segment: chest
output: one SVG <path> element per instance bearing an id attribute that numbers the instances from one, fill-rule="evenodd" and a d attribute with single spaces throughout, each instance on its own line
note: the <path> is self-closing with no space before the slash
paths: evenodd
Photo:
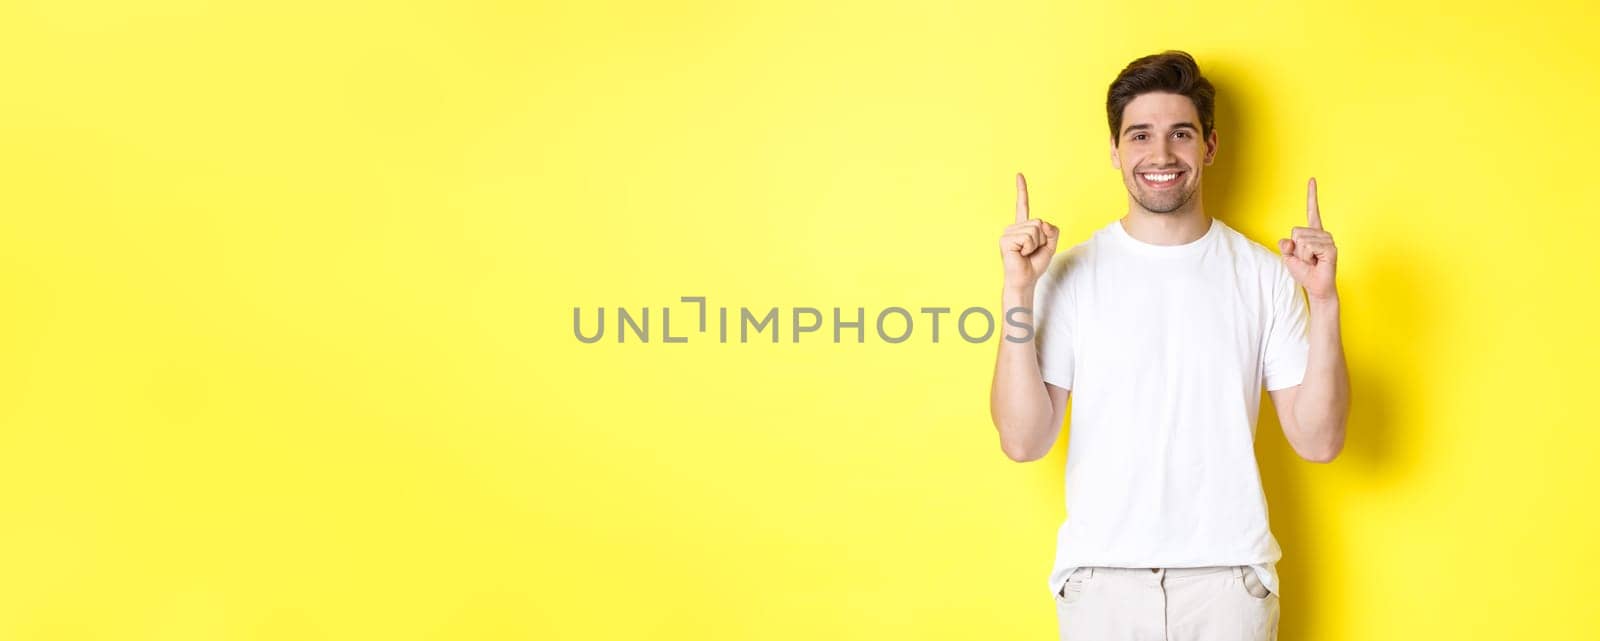
<path id="1" fill-rule="evenodd" d="M 1244 273 L 1233 263 L 1194 261 L 1151 266 L 1114 263 L 1099 266 L 1080 284 L 1076 340 L 1079 353 L 1088 367 L 1148 367 L 1155 365 L 1202 373 L 1219 368 L 1242 373 L 1254 371 L 1250 366 L 1259 360 L 1269 319 L 1268 293 L 1254 274 Z"/>

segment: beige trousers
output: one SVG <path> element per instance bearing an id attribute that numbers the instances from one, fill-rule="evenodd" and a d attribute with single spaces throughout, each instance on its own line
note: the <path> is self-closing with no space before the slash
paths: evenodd
<path id="1" fill-rule="evenodd" d="M 1075 570 L 1055 598 L 1061 641 L 1276 641 L 1279 616 L 1279 596 L 1269 591 L 1249 565 L 1190 568 L 1132 568 L 1082 567 Z"/>

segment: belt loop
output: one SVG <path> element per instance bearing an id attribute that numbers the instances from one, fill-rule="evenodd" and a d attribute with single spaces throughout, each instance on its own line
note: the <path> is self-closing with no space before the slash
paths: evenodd
<path id="1" fill-rule="evenodd" d="M 1086 581 L 1088 579 L 1092 579 L 1094 575 L 1094 567 L 1090 565 L 1087 569 Z"/>
<path id="2" fill-rule="evenodd" d="M 1234 577 L 1242 580 L 1244 571 L 1246 571 L 1246 566 L 1238 565 L 1232 567 Z"/>

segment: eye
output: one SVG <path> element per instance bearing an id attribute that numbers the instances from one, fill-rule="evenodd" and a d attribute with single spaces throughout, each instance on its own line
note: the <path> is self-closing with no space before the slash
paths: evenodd
<path id="1" fill-rule="evenodd" d="M 1181 138 L 1185 138 L 1189 137 L 1188 132 L 1184 131 L 1179 131 L 1174 133 L 1174 135 Z"/>
<path id="2" fill-rule="evenodd" d="M 1136 141 L 1140 141 L 1145 140 L 1146 134 L 1141 133 L 1132 135 L 1132 139 Z"/>

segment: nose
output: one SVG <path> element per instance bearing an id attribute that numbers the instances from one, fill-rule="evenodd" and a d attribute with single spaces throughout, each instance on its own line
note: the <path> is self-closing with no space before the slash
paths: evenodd
<path id="1" fill-rule="evenodd" d="M 1170 140 L 1163 138 L 1157 145 L 1153 155 L 1153 160 L 1160 166 L 1165 167 L 1174 163 L 1176 156 L 1172 152 Z"/>

